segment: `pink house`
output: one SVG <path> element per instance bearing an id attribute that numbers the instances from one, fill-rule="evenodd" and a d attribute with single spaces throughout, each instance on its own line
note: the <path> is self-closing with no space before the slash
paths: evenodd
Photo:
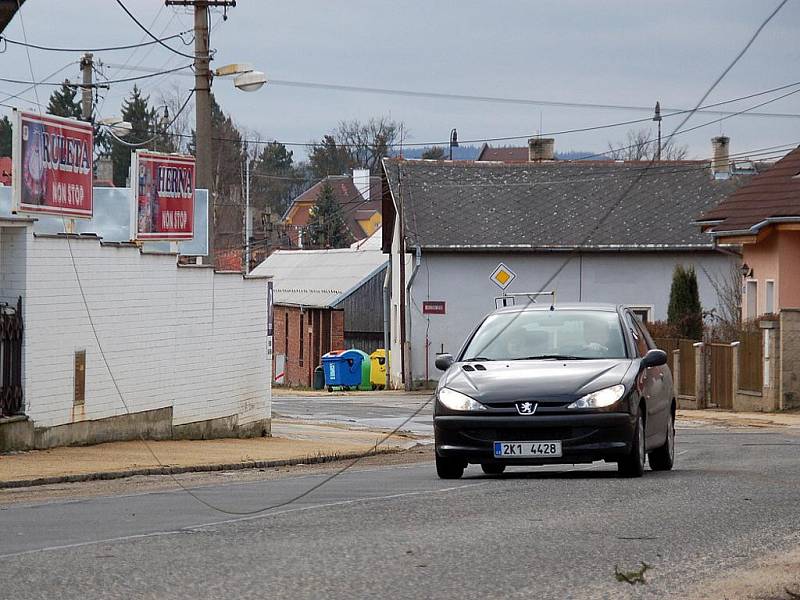
<path id="1" fill-rule="evenodd" d="M 711 234 L 720 246 L 742 246 L 742 272 L 744 284 L 742 306 L 743 319 L 753 319 L 763 314 L 776 313 L 783 309 L 800 307 L 800 146 L 792 151 L 763 173 L 756 175 L 747 183 L 734 192 L 713 209 L 703 214 L 698 220 L 704 231 Z"/>

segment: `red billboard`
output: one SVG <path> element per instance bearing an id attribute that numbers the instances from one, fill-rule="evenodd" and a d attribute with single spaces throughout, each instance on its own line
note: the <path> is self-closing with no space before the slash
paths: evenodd
<path id="1" fill-rule="evenodd" d="M 132 209 L 132 231 L 136 240 L 188 240 L 193 238 L 195 176 L 195 158 L 191 156 L 159 153 L 139 150 L 133 154 L 131 167 L 133 200 Z"/>
<path id="2" fill-rule="evenodd" d="M 93 129 L 91 123 L 22 111 L 14 111 L 12 184 L 13 188 L 13 211 L 66 216 L 72 218 L 91 218 L 93 211 Z"/>

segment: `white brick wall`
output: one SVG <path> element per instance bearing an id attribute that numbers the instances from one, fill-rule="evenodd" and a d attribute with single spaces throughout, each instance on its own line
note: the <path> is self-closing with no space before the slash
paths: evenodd
<path id="1" fill-rule="evenodd" d="M 208 268 L 178 267 L 174 255 L 142 255 L 136 248 L 103 246 L 95 239 L 36 238 L 27 229 L 24 360 L 25 410 L 38 426 L 53 426 L 79 419 L 95 419 L 172 406 L 175 425 L 238 414 L 240 425 L 270 416 L 270 366 L 266 351 L 266 279 L 244 279 L 240 274 L 219 274 Z M 74 351 L 86 349 L 86 397 L 84 413 L 73 415 Z M 69 251 L 71 250 L 99 341 L 127 408 L 121 400 L 94 338 Z M 0 235 L 0 254 L 5 249 Z"/>

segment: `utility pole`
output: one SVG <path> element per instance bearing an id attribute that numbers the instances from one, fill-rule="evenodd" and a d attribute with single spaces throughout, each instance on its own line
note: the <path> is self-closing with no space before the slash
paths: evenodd
<path id="1" fill-rule="evenodd" d="M 80 63 L 80 68 L 82 75 L 82 83 L 81 87 L 82 97 L 82 120 L 92 122 L 93 110 L 92 102 L 93 98 L 93 54 L 89 53 L 85 53 L 81 58 Z"/>
<path id="2" fill-rule="evenodd" d="M 244 270 L 245 274 L 249 274 L 251 258 L 252 219 L 250 201 L 250 158 L 246 148 L 245 157 L 246 163 L 245 172 L 246 170 L 245 180 L 245 199 L 246 203 L 245 216 L 245 261 Z"/>
<path id="3" fill-rule="evenodd" d="M 195 130 L 196 188 L 207 189 L 209 194 L 208 223 L 208 256 L 210 263 L 214 264 L 215 203 L 216 199 L 213 191 L 212 160 L 211 83 L 209 44 L 208 11 L 209 7 L 236 7 L 236 0 L 165 0 L 165 6 L 192 6 L 194 10 L 195 55 L 194 59 L 195 85 L 194 93 L 196 118 Z"/>

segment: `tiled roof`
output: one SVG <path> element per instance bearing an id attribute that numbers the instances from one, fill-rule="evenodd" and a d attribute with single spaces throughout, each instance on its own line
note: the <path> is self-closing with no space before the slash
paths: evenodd
<path id="1" fill-rule="evenodd" d="M 738 187 L 744 178 L 737 176 L 727 180 L 713 180 L 707 161 L 685 161 L 648 167 L 648 162 L 554 162 L 530 164 L 406 161 L 393 159 L 383 161 L 392 194 L 403 210 L 407 247 L 463 249 L 654 249 L 707 248 L 712 242 L 693 223 L 696 215 L 708 210 Z"/>
<path id="2" fill-rule="evenodd" d="M 370 215 L 381 210 L 381 178 L 376 176 L 370 177 L 370 197 L 367 202 L 362 197 L 356 187 L 351 176 L 343 175 L 339 176 L 329 176 L 315 184 L 296 198 L 287 212 L 287 216 L 292 213 L 292 208 L 305 203 L 314 204 L 323 187 L 327 183 L 332 187 L 336 199 L 343 211 L 346 224 L 356 240 L 364 239 L 366 234 L 358 223 L 358 218 L 369 218 L 364 216 L 368 210 Z M 292 224 L 304 226 L 308 221 L 307 215 L 302 215 L 298 212 L 292 219 Z"/>
<path id="3" fill-rule="evenodd" d="M 771 219 L 793 217 L 800 219 L 800 146 L 789 153 L 767 170 L 753 177 L 748 183 L 742 186 L 713 208 L 703 213 L 697 220 L 717 222 L 708 230 L 713 233 L 756 232 L 760 225 Z"/>

